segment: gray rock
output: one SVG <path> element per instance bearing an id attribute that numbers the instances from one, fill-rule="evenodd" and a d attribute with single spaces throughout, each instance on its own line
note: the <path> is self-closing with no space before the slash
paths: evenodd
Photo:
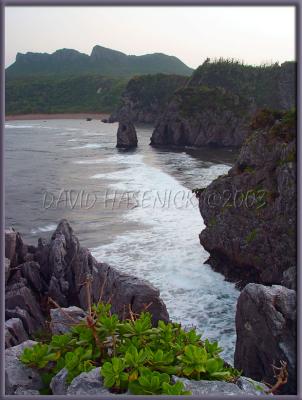
<path id="1" fill-rule="evenodd" d="M 92 291 L 93 293 L 93 301 L 97 302 L 102 291 L 102 301 L 111 301 L 112 307 L 112 312 L 117 314 L 122 319 L 129 318 L 129 304 L 133 312 L 138 314 L 146 309 L 152 314 L 152 322 L 155 327 L 157 324 L 158 320 L 169 321 L 169 315 L 163 301 L 161 300 L 158 289 L 157 289 L 147 281 L 122 273 L 114 268 L 104 263 L 99 263 L 94 266 L 92 275 L 93 279 Z"/>
<path id="2" fill-rule="evenodd" d="M 14 393 L 14 395 L 32 396 L 40 395 L 40 392 L 37 390 L 30 390 L 32 389 L 25 390 L 22 388 L 17 388 L 17 389 Z"/>
<path id="3" fill-rule="evenodd" d="M 184 385 L 185 390 L 191 391 L 193 396 L 216 395 L 233 395 L 238 396 L 248 395 L 242 391 L 236 384 L 220 381 L 213 381 L 199 380 L 201 381 L 190 380 L 174 376 L 174 382 L 181 381 Z"/>
<path id="4" fill-rule="evenodd" d="M 66 381 L 67 376 L 68 374 L 68 372 L 64 367 L 60 372 L 53 377 L 51 381 L 50 386 L 53 395 L 66 395 L 67 393 L 68 385 Z"/>
<path id="5" fill-rule="evenodd" d="M 85 312 L 81 308 L 74 306 L 70 306 L 72 307 L 64 308 L 60 309 L 60 308 L 50 310 L 51 323 L 50 324 L 51 330 L 53 334 L 63 334 L 68 332 L 72 326 L 78 323 L 85 318 Z"/>
<path id="6" fill-rule="evenodd" d="M 242 370 L 244 375 L 249 377 L 258 381 L 264 381 L 274 385 L 275 382 L 272 365 L 280 367 L 280 361 L 284 361 L 287 363 L 288 375 L 288 383 L 281 388 L 280 394 L 297 394 L 296 343 L 296 292 L 285 287 L 276 285 L 269 287 L 258 284 L 248 284 L 240 294 L 237 305 L 236 320 L 236 327 L 237 337 L 234 361 L 235 368 Z"/>
<path id="7" fill-rule="evenodd" d="M 45 317 L 44 317 L 38 300 L 31 290 L 28 286 L 27 280 L 23 278 L 16 282 L 6 288 L 5 301 L 6 313 L 11 317 L 15 316 L 19 317 L 17 310 L 24 310 L 23 315 L 24 320 L 20 317 L 27 332 L 30 333 L 43 327 L 45 323 Z"/>
<path id="8" fill-rule="evenodd" d="M 16 250 L 17 234 L 13 228 L 8 228 L 10 229 L 5 230 L 5 257 L 14 262 L 16 254 Z"/>
<path id="9" fill-rule="evenodd" d="M 37 343 L 33 341 L 29 340 L 14 347 L 5 350 L 5 391 L 6 395 L 14 394 L 17 389 L 22 390 L 33 390 L 38 391 L 42 389 L 43 385 L 42 381 L 37 371 L 27 367 L 19 361 L 19 359 L 25 347 L 31 347 Z"/>
<path id="10" fill-rule="evenodd" d="M 253 379 L 242 376 L 237 380 L 236 385 L 243 391 L 248 394 L 260 396 L 260 395 L 264 395 L 268 392 L 269 388 L 269 387 L 262 383 L 254 380 Z"/>
<path id="11" fill-rule="evenodd" d="M 297 267 L 290 267 L 290 268 L 283 272 L 283 278 L 281 282 L 282 285 L 290 289 L 295 290 L 296 290 L 297 286 Z"/>
<path id="12" fill-rule="evenodd" d="M 22 321 L 18 318 L 11 318 L 5 322 L 5 348 L 9 348 L 10 347 L 15 346 L 29 339 L 28 335 L 25 330 Z"/>
<path id="13" fill-rule="evenodd" d="M 104 387 L 103 384 L 102 378 L 100 374 L 100 368 L 96 368 L 86 373 L 85 372 L 81 374 L 75 378 L 73 380 L 68 388 L 67 393 L 68 396 L 93 395 L 112 395 L 109 390 Z"/>
<path id="14" fill-rule="evenodd" d="M 137 147 L 137 137 L 135 128 L 133 124 L 130 120 L 122 119 L 119 123 L 119 125 L 117 133 L 117 143 L 116 147 L 121 148 L 130 148 Z"/>
<path id="15" fill-rule="evenodd" d="M 29 285 L 35 292 L 40 293 L 42 292 L 42 288 L 43 284 L 41 279 L 40 268 L 40 267 L 38 263 L 33 261 L 28 261 L 24 263 L 19 265 L 20 270 L 22 275 L 27 281 Z"/>
<path id="16" fill-rule="evenodd" d="M 5 285 L 7 282 L 9 277 L 10 271 L 10 261 L 9 259 L 5 257 Z"/>

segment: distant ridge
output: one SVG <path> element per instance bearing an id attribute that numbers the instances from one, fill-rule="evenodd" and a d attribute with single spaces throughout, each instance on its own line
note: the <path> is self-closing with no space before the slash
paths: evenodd
<path id="1" fill-rule="evenodd" d="M 175 74 L 189 76 L 194 71 L 176 57 L 167 55 L 162 53 L 155 53 L 138 56 L 132 55 L 127 55 L 121 52 L 97 45 L 94 46 L 90 55 L 85 54 L 73 49 L 60 49 L 51 54 L 47 53 L 40 53 L 28 52 L 25 54 L 17 52 L 16 61 L 6 69 L 6 78 L 16 78 L 30 76 L 45 76 L 54 75 L 71 76 L 87 74 L 94 74 L 111 77 L 131 77 L 136 75 L 162 73 L 169 74 Z"/>

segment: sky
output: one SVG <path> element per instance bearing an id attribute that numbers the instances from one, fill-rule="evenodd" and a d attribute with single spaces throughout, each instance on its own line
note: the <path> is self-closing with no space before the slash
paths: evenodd
<path id="1" fill-rule="evenodd" d="M 46 52 L 51 53 L 60 48 L 71 48 L 89 54 L 96 44 L 130 54 L 138 55 L 159 52 L 178 57 L 190 67 L 195 68 L 207 58 L 235 58 L 254 65 L 295 59 L 295 7 L 236 7 L 232 6 L 216 7 L 195 6 L 191 7 L 77 7 L 5 7 L 5 62 L 7 66 L 14 62 L 17 52 Z"/>

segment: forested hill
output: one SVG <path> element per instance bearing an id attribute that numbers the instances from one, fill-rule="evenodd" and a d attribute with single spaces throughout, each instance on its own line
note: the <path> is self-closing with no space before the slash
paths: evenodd
<path id="1" fill-rule="evenodd" d="M 127 55 L 121 52 L 96 45 L 93 49 L 90 55 L 85 54 L 73 49 L 60 49 L 51 54 L 45 53 L 37 53 L 29 52 L 25 54 L 18 53 L 16 57 L 16 61 L 6 69 L 6 78 L 16 78 L 32 76 L 47 76 L 51 75 L 70 76 L 91 74 L 95 74 L 110 77 L 125 77 L 129 78 L 136 75 L 162 73 L 169 74 L 177 74 L 189 76 L 194 71 L 176 57 L 167 55 L 162 53 L 155 53 L 138 56 L 132 55 Z"/>

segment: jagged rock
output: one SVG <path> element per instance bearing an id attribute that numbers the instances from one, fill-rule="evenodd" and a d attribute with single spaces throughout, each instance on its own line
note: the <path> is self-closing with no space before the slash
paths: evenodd
<path id="1" fill-rule="evenodd" d="M 18 318 L 12 318 L 6 321 L 5 322 L 5 348 L 11 347 L 23 342 L 29 339 L 28 335 L 24 329 L 24 327 L 22 321 Z"/>
<path id="2" fill-rule="evenodd" d="M 121 148 L 130 148 L 137 147 L 137 137 L 135 128 L 133 124 L 130 120 L 129 120 L 124 119 L 119 122 L 119 125 L 117 133 L 117 143 L 116 147 Z"/>
<path id="3" fill-rule="evenodd" d="M 22 277 L 19 282 L 15 282 L 6 289 L 5 299 L 5 303 L 6 313 L 9 317 L 20 317 L 26 330 L 30 333 L 43 327 L 45 322 L 45 318 L 43 314 L 39 303 L 37 299 L 29 287 L 27 287 L 27 281 Z M 18 310 L 24 310 L 25 312 L 18 313 Z"/>
<path id="4" fill-rule="evenodd" d="M 25 278 L 30 286 L 35 292 L 40 293 L 42 292 L 43 284 L 40 273 L 40 265 L 37 263 L 33 261 L 29 261 L 19 265 L 19 268 L 23 277 Z"/>
<path id="5" fill-rule="evenodd" d="M 61 308 L 51 309 L 50 312 L 51 321 L 50 326 L 53 334 L 63 334 L 69 332 L 72 325 L 78 323 L 85 318 L 85 313 L 80 307 L 72 306 L 68 308 Z"/>
<path id="6" fill-rule="evenodd" d="M 9 259 L 5 257 L 5 265 L 4 263 L 5 269 L 5 285 L 7 282 L 9 277 L 10 271 L 10 261 Z"/>
<path id="7" fill-rule="evenodd" d="M 14 347 L 5 350 L 5 394 L 8 395 L 14 394 L 17 389 L 21 391 L 29 390 L 33 390 L 38 391 L 42 389 L 43 385 L 41 378 L 37 371 L 27 367 L 19 361 L 19 359 L 25 347 L 31 347 L 37 343 L 33 341 L 29 340 Z"/>
<path id="8" fill-rule="evenodd" d="M 81 374 L 75 378 L 73 380 L 68 388 L 67 393 L 68 396 L 77 396 L 92 395 L 96 396 L 103 395 L 112 396 L 113 394 L 109 392 L 109 390 L 104 387 L 102 378 L 100 374 L 100 368 L 96 368 L 86 373 L 85 372 Z"/>
<path id="9" fill-rule="evenodd" d="M 52 379 L 50 383 L 50 387 L 53 395 L 67 395 L 68 385 L 66 381 L 68 373 L 67 369 L 64 368 L 56 374 Z"/>
<path id="10" fill-rule="evenodd" d="M 104 263 L 95 265 L 92 273 L 93 279 L 92 291 L 93 293 L 93 301 L 97 302 L 102 291 L 102 298 L 105 302 L 111 300 L 112 308 L 112 312 L 116 313 L 121 318 L 129 318 L 129 304 L 134 313 L 139 313 L 148 307 L 147 309 L 152 315 L 152 319 L 153 325 L 157 325 L 158 320 L 169 321 L 169 316 L 165 305 L 159 295 L 159 291 L 147 281 L 122 273 L 110 266 Z"/>
<path id="11" fill-rule="evenodd" d="M 287 384 L 281 388 L 280 394 L 297 394 L 296 345 L 296 292 L 282 286 L 275 285 L 271 287 L 251 283 L 247 285 L 241 293 L 238 299 L 236 317 L 236 327 L 237 337 L 235 353 L 235 367 L 240 370 L 243 370 L 243 374 L 258 381 L 263 380 L 274 385 L 275 382 L 272 365 L 279 367 L 281 361 L 287 362 L 289 376 Z"/>
<path id="12" fill-rule="evenodd" d="M 199 200 L 199 207 L 206 226 L 200 235 L 200 243 L 211 255 L 209 263 L 216 270 L 223 273 L 229 280 L 241 281 L 241 288 L 247 282 L 253 282 L 269 284 L 280 284 L 283 279 L 283 272 L 296 264 L 296 124 L 294 115 L 261 110 L 255 117 L 252 123 L 252 129 L 241 150 L 238 159 L 227 175 L 219 177 L 200 193 Z"/>
<path id="13" fill-rule="evenodd" d="M 22 322 L 26 332 L 30 335 L 44 326 L 48 308 L 53 303 L 46 303 L 49 297 L 61 307 L 76 306 L 81 307 L 80 313 L 81 317 L 88 306 L 88 280 L 91 287 L 90 292 L 91 302 L 99 302 L 102 286 L 104 290 L 104 300 L 112 300 L 112 311 L 117 313 L 121 318 L 129 316 L 129 304 L 135 313 L 141 312 L 149 305 L 148 311 L 153 315 L 153 324 L 160 319 L 168 321 L 169 317 L 165 306 L 159 296 L 159 291 L 147 282 L 121 273 L 106 264 L 98 263 L 87 248 L 81 247 L 78 240 L 67 220 L 61 220 L 49 243 L 39 240 L 38 247 L 25 245 L 17 233 L 15 238 L 18 243 L 15 260 L 20 263 L 13 269 L 6 288 L 6 300 L 5 311 L 6 319 L 19 318 Z M 34 261 L 23 262 L 28 255 L 32 253 Z M 63 332 L 62 318 L 57 329 Z M 51 311 L 53 316 L 58 315 L 58 310 Z"/>

